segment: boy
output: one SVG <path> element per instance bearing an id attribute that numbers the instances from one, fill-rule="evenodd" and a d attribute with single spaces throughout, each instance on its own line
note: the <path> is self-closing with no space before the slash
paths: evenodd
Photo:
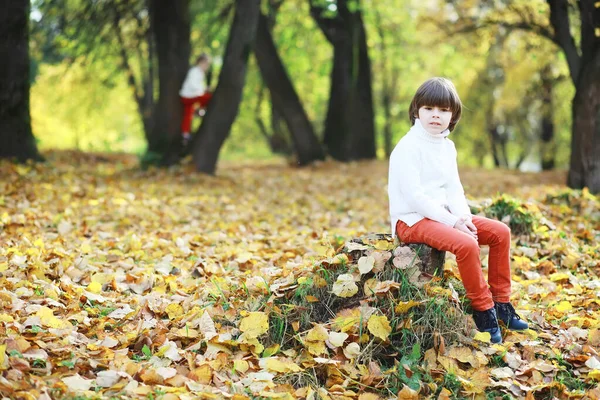
<path id="1" fill-rule="evenodd" d="M 461 278 L 473 308 L 473 317 L 479 331 L 490 332 L 492 343 L 500 343 L 502 339 L 498 323 L 499 318 L 509 329 L 518 330 L 528 329 L 528 325 L 518 315 L 509 301 L 511 290 L 510 263 L 510 228 L 498 221 L 471 215 L 458 174 L 455 145 L 447 138 L 461 118 L 462 104 L 453 83 L 444 78 L 431 78 L 419 87 L 410 105 L 409 117 L 413 125 L 409 132 L 398 142 L 390 157 L 388 191 L 392 233 L 406 243 L 424 243 L 434 248 L 455 254 Z M 479 254 L 481 245 L 490 245 L 488 276 L 489 287 L 483 276 Z"/>
<path id="2" fill-rule="evenodd" d="M 181 128 L 183 139 L 185 145 L 191 138 L 190 132 L 194 110 L 197 104 L 200 108 L 199 112 L 203 112 L 212 96 L 212 93 L 206 91 L 206 74 L 210 67 L 211 59 L 206 53 L 202 53 L 196 60 L 196 65 L 189 70 L 179 93 L 182 103 L 184 107 Z"/>

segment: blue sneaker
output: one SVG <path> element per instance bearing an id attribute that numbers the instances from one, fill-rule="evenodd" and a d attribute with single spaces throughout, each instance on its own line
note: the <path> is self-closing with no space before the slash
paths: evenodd
<path id="1" fill-rule="evenodd" d="M 491 334 L 491 343 L 502 343 L 501 331 L 499 327 L 495 308 L 491 308 L 491 309 L 483 311 L 473 311 L 473 318 L 478 330 L 481 332 L 487 332 Z"/>
<path id="2" fill-rule="evenodd" d="M 516 312 L 514 308 L 511 303 L 495 303 L 495 307 L 497 314 L 498 319 L 502 321 L 505 325 L 507 329 L 514 330 L 524 330 L 528 329 L 528 324 L 524 321 L 521 318 Z"/>

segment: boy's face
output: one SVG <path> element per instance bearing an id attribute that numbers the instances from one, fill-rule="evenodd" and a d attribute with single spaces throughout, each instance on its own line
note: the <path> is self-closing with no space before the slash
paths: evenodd
<path id="1" fill-rule="evenodd" d="M 424 129 L 431 134 L 439 134 L 448 128 L 452 118 L 452 111 L 448 108 L 433 106 L 422 106 L 418 111 L 418 116 Z"/>
<path id="2" fill-rule="evenodd" d="M 201 69 L 206 72 L 209 69 L 211 61 L 208 59 L 207 59 L 199 62 L 198 64 Z"/>

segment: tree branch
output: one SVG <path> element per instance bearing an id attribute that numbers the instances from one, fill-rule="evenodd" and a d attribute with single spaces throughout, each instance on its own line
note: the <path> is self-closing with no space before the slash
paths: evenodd
<path id="1" fill-rule="evenodd" d="M 568 4 L 567 0 L 546 0 L 550 7 L 550 21 L 553 27 L 556 41 L 562 49 L 566 57 L 572 81 L 576 85 L 581 67 L 581 57 L 578 52 L 574 39 L 571 34 L 568 10 Z"/>

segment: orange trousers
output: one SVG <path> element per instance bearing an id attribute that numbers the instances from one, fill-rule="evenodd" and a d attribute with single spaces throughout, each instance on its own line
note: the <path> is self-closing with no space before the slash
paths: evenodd
<path id="1" fill-rule="evenodd" d="M 454 228 L 426 218 L 410 227 L 400 220 L 396 226 L 396 234 L 403 243 L 424 243 L 434 248 L 455 254 L 460 275 L 466 291 L 466 296 L 471 300 L 473 309 L 479 311 L 488 310 L 494 306 L 494 302 L 509 302 L 511 290 L 510 252 L 511 236 L 509 227 L 499 221 L 473 215 L 473 223 L 477 229 L 478 240 Z M 480 257 L 480 245 L 489 245 L 488 278 L 488 283 L 484 280 Z"/>
<path id="2" fill-rule="evenodd" d="M 197 104 L 201 108 L 206 108 L 212 97 L 212 92 L 206 92 L 202 95 L 197 97 L 191 98 L 180 97 L 181 101 L 183 105 L 183 114 L 181 127 L 181 131 L 184 132 L 190 133 L 194 110 Z"/>

